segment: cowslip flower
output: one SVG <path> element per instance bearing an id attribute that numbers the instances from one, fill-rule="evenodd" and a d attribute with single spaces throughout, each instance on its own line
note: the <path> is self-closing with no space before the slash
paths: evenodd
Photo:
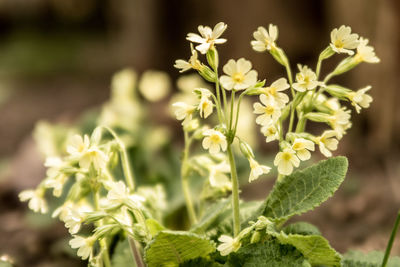
<path id="1" fill-rule="evenodd" d="M 232 59 L 228 61 L 228 63 L 224 65 L 223 70 L 226 75 L 221 76 L 220 79 L 221 85 L 227 90 L 242 90 L 250 87 L 256 84 L 257 80 L 257 73 L 255 70 L 251 70 L 252 66 L 251 62 L 243 58 L 236 61 Z"/>
<path id="2" fill-rule="evenodd" d="M 267 124 L 262 126 L 264 127 L 261 128 L 261 133 L 266 137 L 266 141 L 267 143 L 279 139 L 279 130 L 278 126 L 275 122 L 271 121 Z"/>
<path id="3" fill-rule="evenodd" d="M 268 174 L 271 168 L 269 167 L 264 165 L 260 165 L 254 158 L 250 157 L 248 158 L 251 170 L 249 178 L 249 182 L 251 182 L 255 180 L 260 176 L 263 174 Z"/>
<path id="4" fill-rule="evenodd" d="M 203 134 L 205 137 L 202 142 L 202 145 L 204 149 L 208 149 L 211 155 L 212 154 L 217 154 L 220 150 L 225 151 L 227 148 L 227 141 L 225 135 L 224 135 L 219 131 L 212 129 L 208 129 L 203 132 Z"/>
<path id="5" fill-rule="evenodd" d="M 214 47 L 214 44 L 221 44 L 226 42 L 228 40 L 221 38 L 219 38 L 225 30 L 226 30 L 227 26 L 225 23 L 221 22 L 217 24 L 216 24 L 213 30 L 210 27 L 206 26 L 201 26 L 203 25 L 198 26 L 198 30 L 200 34 L 190 33 L 187 35 L 186 39 L 190 41 L 196 43 L 200 43 L 196 47 L 197 50 L 203 54 L 206 54 L 208 50 Z"/>
<path id="6" fill-rule="evenodd" d="M 214 164 L 208 166 L 209 172 L 209 181 L 211 186 L 217 188 L 219 188 L 223 190 L 231 190 L 232 186 L 229 177 L 225 174 L 230 172 L 230 165 L 225 161 L 220 162 L 222 163 Z"/>
<path id="7" fill-rule="evenodd" d="M 368 108 L 373 100 L 373 98 L 369 95 L 365 93 L 371 89 L 371 86 L 367 86 L 355 92 L 351 92 L 347 94 L 348 99 L 350 100 L 352 105 L 356 108 L 357 113 L 360 113 L 362 107 L 363 108 Z"/>
<path id="8" fill-rule="evenodd" d="M 369 39 L 360 38 L 360 41 L 358 46 L 357 47 L 357 52 L 355 56 L 356 61 L 359 62 L 375 63 L 379 63 L 381 61 L 380 60 L 376 55 L 372 46 L 368 46 Z"/>
<path id="9" fill-rule="evenodd" d="M 117 206 L 122 204 L 126 204 L 130 206 L 130 207 L 134 209 L 138 209 L 142 208 L 143 205 L 142 205 L 145 200 L 143 197 L 136 194 L 131 194 L 129 188 L 126 187 L 125 183 L 121 181 L 115 182 L 108 181 L 104 183 L 109 189 L 106 201 L 103 202 L 104 207 L 110 206 Z"/>
<path id="10" fill-rule="evenodd" d="M 291 87 L 290 86 L 287 81 L 286 78 L 280 78 L 272 83 L 270 86 L 263 89 L 264 93 L 265 94 L 274 98 L 274 99 L 279 106 L 282 107 L 287 103 L 289 102 L 289 98 L 286 93 L 282 93 L 280 92 L 286 90 Z"/>
<path id="11" fill-rule="evenodd" d="M 338 109 L 333 111 L 333 114 L 328 117 L 328 121 L 333 130 L 335 130 L 338 138 L 342 138 L 346 131 L 348 129 L 351 127 L 351 123 L 350 118 L 351 120 L 350 110 L 349 110 L 344 107 Z"/>
<path id="12" fill-rule="evenodd" d="M 69 241 L 70 246 L 75 249 L 78 248 L 77 255 L 81 257 L 84 260 L 89 258 L 90 260 L 93 256 L 93 246 L 96 241 L 96 237 L 92 236 L 85 238 L 81 236 L 75 235 L 73 239 Z"/>
<path id="13" fill-rule="evenodd" d="M 346 53 L 353 56 L 354 52 L 350 49 L 356 49 L 359 43 L 358 38 L 358 34 L 352 33 L 351 32 L 351 27 L 342 25 L 339 29 L 335 28 L 331 33 L 331 39 L 330 48 L 337 53 Z"/>
<path id="14" fill-rule="evenodd" d="M 149 70 L 142 74 L 140 81 L 138 86 L 139 90 L 145 99 L 151 102 L 156 102 L 166 97 L 169 93 L 171 85 L 171 80 L 167 73 L 161 71 Z"/>
<path id="15" fill-rule="evenodd" d="M 281 110 L 274 98 L 268 96 L 264 94 L 260 94 L 260 99 L 261 103 L 258 102 L 253 105 L 255 114 L 261 114 L 256 119 L 256 123 L 262 125 L 266 125 L 272 122 L 276 122 L 279 118 L 281 115 Z"/>
<path id="16" fill-rule="evenodd" d="M 67 153 L 69 153 L 72 157 L 77 158 L 81 157 L 89 148 L 90 144 L 90 140 L 88 135 L 84 135 L 83 137 L 77 134 L 73 136 L 72 136 L 67 146 Z"/>
<path id="17" fill-rule="evenodd" d="M 275 41 L 277 40 L 278 34 L 278 27 L 272 24 L 269 24 L 269 30 L 267 31 L 264 27 L 260 26 L 253 34 L 254 39 L 256 40 L 251 41 L 251 45 L 254 50 L 260 52 L 273 49 L 276 47 Z"/>
<path id="18" fill-rule="evenodd" d="M 192 54 L 189 60 L 187 61 L 180 59 L 176 60 L 174 66 L 175 68 L 180 69 L 180 73 L 184 72 L 191 69 L 199 70 L 201 67 L 201 63 L 198 59 L 198 55 L 197 51 L 192 48 L 191 51 Z"/>
<path id="19" fill-rule="evenodd" d="M 298 167 L 300 163 L 300 159 L 296 156 L 296 152 L 293 149 L 289 148 L 285 148 L 285 149 L 277 154 L 274 161 L 274 165 L 278 167 L 278 172 L 283 175 L 290 175 L 293 171 L 293 166 Z"/>
<path id="20" fill-rule="evenodd" d="M 296 150 L 296 154 L 299 159 L 303 161 L 310 159 L 311 155 L 310 151 L 314 151 L 315 150 L 315 146 L 314 142 L 311 141 L 303 138 L 297 138 L 293 141 L 292 148 L 295 152 Z"/>
<path id="21" fill-rule="evenodd" d="M 213 102 L 208 98 L 210 98 L 212 93 L 207 89 L 203 88 L 199 88 L 195 90 L 199 90 L 201 94 L 200 101 L 198 107 L 200 115 L 200 117 L 205 118 L 212 114 L 213 110 Z"/>
<path id="22" fill-rule="evenodd" d="M 337 134 L 337 132 L 333 130 L 327 130 L 320 136 L 315 138 L 315 143 L 319 145 L 319 149 L 322 154 L 327 157 L 331 157 L 332 155 L 332 151 L 336 150 L 338 145 Z"/>
<path id="23" fill-rule="evenodd" d="M 301 66 L 303 65 L 298 64 L 298 68 L 300 72 L 296 74 L 296 83 L 293 83 L 293 88 L 298 91 L 300 92 L 304 92 L 307 90 L 312 90 L 322 83 L 317 81 L 317 77 L 315 73 L 310 69 L 306 66 Z"/>
<path id="24" fill-rule="evenodd" d="M 241 246 L 241 242 L 237 238 L 233 238 L 229 236 L 225 235 L 221 235 L 218 239 L 221 243 L 217 248 L 218 252 L 219 251 L 222 256 L 226 256 L 230 254 L 231 252 L 235 252 L 238 251 Z"/>
<path id="25" fill-rule="evenodd" d="M 44 198 L 44 191 L 42 190 L 23 190 L 19 195 L 19 197 L 20 201 L 24 202 L 25 201 L 29 201 L 28 203 L 28 207 L 35 212 L 39 212 L 43 214 L 47 212 L 48 210 L 48 206 L 46 201 Z"/>
<path id="26" fill-rule="evenodd" d="M 193 113 L 195 112 L 196 108 L 196 106 L 190 105 L 186 103 L 182 102 L 177 102 L 171 105 L 175 108 L 175 115 L 178 120 L 182 120 L 182 125 L 186 125 L 189 121 L 191 121 L 193 117 Z"/>
<path id="27" fill-rule="evenodd" d="M 109 157 L 101 150 L 96 146 L 93 146 L 87 150 L 82 156 L 79 161 L 80 168 L 81 167 L 85 169 L 89 169 L 91 164 L 97 169 L 104 169 L 109 161 Z"/>

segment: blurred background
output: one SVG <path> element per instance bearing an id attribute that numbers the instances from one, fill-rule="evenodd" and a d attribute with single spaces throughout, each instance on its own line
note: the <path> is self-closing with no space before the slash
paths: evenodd
<path id="1" fill-rule="evenodd" d="M 189 32 L 197 32 L 197 25 L 212 26 L 221 21 L 229 24 L 224 36 L 229 41 L 219 48 L 222 63 L 231 58 L 244 57 L 251 60 L 260 78 L 266 78 L 269 83 L 282 76 L 284 70 L 269 55 L 255 53 L 250 46 L 252 34 L 258 26 L 277 25 L 280 31 L 278 42 L 290 58 L 293 69 L 298 62 L 315 68 L 318 54 L 330 43 L 330 30 L 344 24 L 352 27 L 353 31 L 369 39 L 381 61 L 380 65 L 362 64 L 354 70 L 334 80 L 356 90 L 369 84 L 374 87 L 370 92 L 374 99 L 371 107 L 360 114 L 353 113 L 353 127 L 341 142 L 337 154 L 346 155 L 350 162 L 350 170 L 346 181 L 335 196 L 315 211 L 302 217 L 317 225 L 335 248 L 341 252 L 351 249 L 372 250 L 385 248 L 400 202 L 400 111 L 398 87 L 400 62 L 399 51 L 400 2 L 393 0 L 348 0 L 264 1 L 249 0 L 245 2 L 202 0 L 171 1 L 141 0 L 0 0 L 0 254 L 6 253 L 19 258 L 20 264 L 28 266 L 55 266 L 55 255 L 45 252 L 59 239 L 67 235 L 61 224 L 52 225 L 53 232 L 40 225 L 32 226 L 25 222 L 26 205 L 19 203 L 17 195 L 23 189 L 36 186 L 43 177 L 42 159 L 37 152 L 31 136 L 35 123 L 42 119 L 54 122 L 74 122 L 84 110 L 100 105 L 108 99 L 112 73 L 129 66 L 140 73 L 150 68 L 165 71 L 175 80 L 179 73 L 173 66 L 175 59 L 189 57 L 190 51 L 184 36 Z M 270 188 L 267 182 L 265 187 L 255 186 L 245 188 L 243 197 L 251 199 L 264 197 Z M 179 126 L 162 113 L 155 113 L 155 120 L 172 127 Z M 333 69 L 338 61 L 334 59 L 323 62 L 322 75 Z M 72 262 L 68 255 L 58 256 L 57 261 Z M 397 242 L 394 253 L 400 253 Z M 177 127 L 173 130 L 179 133 L 181 128 Z M 156 104 L 167 105 L 167 101 Z"/>

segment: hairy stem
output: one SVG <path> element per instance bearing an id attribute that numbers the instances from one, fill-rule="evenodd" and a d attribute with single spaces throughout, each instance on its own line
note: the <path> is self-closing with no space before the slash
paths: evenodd
<path id="1" fill-rule="evenodd" d="M 232 199 L 233 219 L 233 223 L 234 237 L 236 237 L 240 232 L 240 223 L 239 202 L 239 185 L 235 161 L 232 149 L 231 144 L 228 144 L 227 150 L 228 154 L 231 172 L 232 188 Z"/>
<path id="2" fill-rule="evenodd" d="M 105 267 L 111 267 L 111 265 L 108 248 L 106 238 L 104 237 L 105 238 L 101 238 L 99 241 L 100 246 L 103 251 L 102 256 L 103 262 Z M 98 190 L 97 189 L 94 193 L 94 202 L 96 211 L 100 210 L 99 205 L 99 203 L 100 195 Z M 99 220 L 98 225 L 98 226 L 102 226 L 103 224 L 103 220 Z"/>
<path id="3" fill-rule="evenodd" d="M 386 267 L 389 257 L 393 244 L 395 236 L 396 236 L 397 231 L 399 227 L 400 221 L 400 211 L 399 211 L 393 228 L 392 231 L 387 247 L 385 253 L 382 264 L 382 267 Z"/>

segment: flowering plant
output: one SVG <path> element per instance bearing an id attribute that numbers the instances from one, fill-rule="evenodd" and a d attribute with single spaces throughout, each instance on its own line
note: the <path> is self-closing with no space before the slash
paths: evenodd
<path id="1" fill-rule="evenodd" d="M 70 244 L 82 259 L 87 259 L 91 266 L 121 266 L 121 247 L 128 246 L 133 256 L 122 254 L 126 265 L 147 266 L 364 266 L 382 258 L 381 254 L 365 256 L 356 252 L 342 255 L 333 249 L 315 226 L 304 222 L 287 223 L 291 217 L 311 210 L 329 198 L 338 188 L 345 178 L 348 163 L 345 157 L 332 157 L 332 153 L 351 125 L 351 110 L 341 103 L 348 100 L 358 113 L 372 103 L 372 97 L 366 92 L 372 87 L 368 86 L 356 91 L 330 82 L 332 78 L 350 70 L 362 62 L 377 63 L 379 59 L 368 41 L 351 32 L 350 27 L 342 26 L 332 31 L 330 44 L 321 52 L 315 70 L 299 63 L 297 74 L 293 77 L 292 68 L 284 51 L 278 44 L 278 28 L 272 24 L 266 29 L 260 26 L 254 33 L 251 45 L 256 52 L 268 52 L 287 71 L 286 76 L 271 82 L 260 80 L 250 61 L 243 58 L 237 60 L 231 59 L 224 65 L 221 73 L 217 47 L 228 40 L 220 38 L 228 26 L 221 22 L 214 27 L 198 26 L 199 34 L 189 33 L 186 39 L 191 42 L 191 57 L 187 60 L 177 60 L 174 66 L 182 71 L 195 70 L 206 82 L 187 83 L 189 88 L 178 95 L 172 105 L 176 117 L 181 123 L 184 135 L 184 146 L 179 174 L 189 224 L 185 231 L 167 230 L 169 209 L 174 205 L 169 196 L 176 195 L 178 190 L 167 190 L 171 181 L 147 187 L 134 163 L 141 158 L 129 152 L 129 146 L 140 147 L 138 128 L 129 123 L 140 123 L 134 112 L 140 104 L 136 98 L 128 97 L 135 86 L 135 74 L 125 71 L 118 74 L 113 83 L 113 98 L 118 105 L 106 104 L 98 125 L 90 135 L 72 135 L 66 145 L 66 151 L 55 157 L 49 157 L 45 163 L 48 168 L 47 177 L 35 190 L 24 191 L 20 195 L 21 201 L 29 201 L 29 207 L 35 211 L 45 213 L 48 209 L 44 194 L 51 188 L 55 197 L 64 196 L 63 204 L 55 209 L 53 215 L 60 218 L 73 236 Z M 254 123 L 259 125 L 266 142 L 276 142 L 277 148 L 274 160 L 269 165 L 260 164 L 250 144 L 249 135 L 241 135 L 240 120 L 245 99 L 254 96 L 259 99 L 253 106 L 256 117 Z M 236 163 L 241 154 L 250 167 L 248 182 L 252 182 L 276 167 L 278 175 L 274 187 L 263 202 L 240 202 L 239 176 Z M 336 54 L 347 55 L 335 68 L 321 80 L 320 73 L 322 62 Z M 327 159 L 307 168 L 295 171 L 303 161 L 309 160 L 316 146 Z M 141 81 L 143 96 L 151 101 L 162 98 L 163 94 L 159 82 L 155 94 L 150 94 Z M 307 129 L 307 122 L 323 123 L 325 128 L 324 132 L 314 133 Z M 194 175 L 207 177 L 198 190 L 191 179 Z M 204 148 L 201 153 L 193 155 L 192 147 L 197 141 Z M 90 224 L 94 229 L 84 236 L 84 224 Z M 201 60 L 198 52 L 207 59 Z M 392 259 L 391 265 L 399 262 Z"/>

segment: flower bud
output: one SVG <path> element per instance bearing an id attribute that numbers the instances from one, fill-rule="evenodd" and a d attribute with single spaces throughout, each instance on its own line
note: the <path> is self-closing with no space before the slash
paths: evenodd
<path id="1" fill-rule="evenodd" d="M 341 61 L 338 65 L 334 70 L 333 72 L 333 76 L 339 75 L 348 71 L 352 69 L 360 63 L 358 60 L 356 60 L 354 56 L 352 57 L 348 57 Z"/>
<path id="2" fill-rule="evenodd" d="M 261 233 L 259 231 L 255 231 L 252 235 L 250 241 L 251 244 L 257 243 L 259 242 L 261 237 Z"/>
<path id="3" fill-rule="evenodd" d="M 247 158 L 253 158 L 255 157 L 252 149 L 249 144 L 241 140 L 240 141 L 240 149 L 242 154 Z"/>
<path id="4" fill-rule="evenodd" d="M 317 122 L 321 122 L 328 123 L 330 119 L 330 116 L 328 114 L 319 112 L 310 112 L 305 115 L 305 119 L 306 118 L 312 121 Z"/>
<path id="5" fill-rule="evenodd" d="M 210 82 L 215 82 L 216 80 L 216 76 L 214 72 L 208 67 L 202 64 L 198 71 L 201 76 L 206 80 Z"/>
<path id="6" fill-rule="evenodd" d="M 323 50 L 319 56 L 319 60 L 323 60 L 328 58 L 335 54 L 335 50 L 334 52 L 332 48 L 331 47 L 331 46 L 329 46 L 324 50 Z"/>
<path id="7" fill-rule="evenodd" d="M 198 119 L 194 119 L 190 121 L 183 126 L 184 131 L 189 132 L 195 131 L 199 127 L 200 123 L 199 123 Z"/>
<path id="8" fill-rule="evenodd" d="M 212 69 L 217 69 L 219 64 L 219 58 L 217 50 L 213 47 L 207 51 L 206 58 L 207 56 L 207 62 L 208 62 Z"/>
<path id="9" fill-rule="evenodd" d="M 346 97 L 351 90 L 341 86 L 337 85 L 329 85 L 325 87 L 325 89 L 326 91 L 333 96 L 343 99 L 343 98 L 347 98 Z"/>
<path id="10" fill-rule="evenodd" d="M 288 64 L 288 60 L 287 57 L 282 49 L 278 47 L 273 47 L 270 51 L 271 54 L 277 62 L 284 66 L 286 66 Z"/>

